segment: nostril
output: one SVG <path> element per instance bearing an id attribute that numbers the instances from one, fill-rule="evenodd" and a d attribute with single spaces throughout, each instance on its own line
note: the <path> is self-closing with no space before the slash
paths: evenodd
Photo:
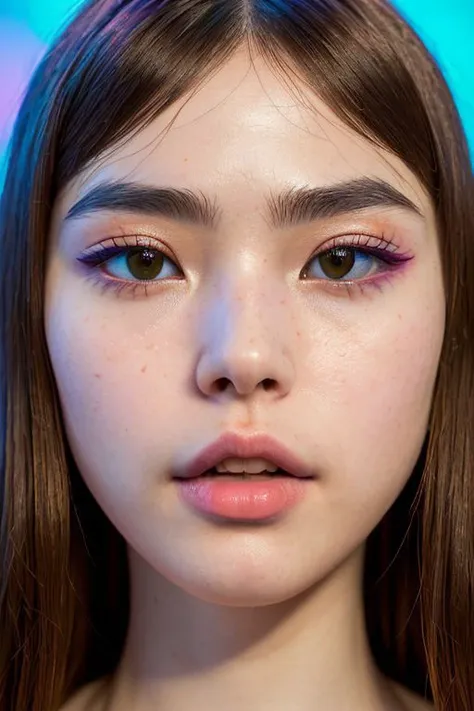
<path id="1" fill-rule="evenodd" d="M 222 392 L 226 390 L 230 381 L 226 378 L 219 378 L 216 382 L 216 388 L 218 392 Z"/>
<path id="2" fill-rule="evenodd" d="M 233 384 L 231 379 L 226 377 L 222 377 L 214 380 L 214 391 L 218 393 L 224 392 Z M 275 389 L 277 386 L 277 380 L 270 378 L 264 378 L 259 384 L 265 391 L 269 391 Z M 240 391 L 238 387 L 236 387 L 236 390 Z"/>

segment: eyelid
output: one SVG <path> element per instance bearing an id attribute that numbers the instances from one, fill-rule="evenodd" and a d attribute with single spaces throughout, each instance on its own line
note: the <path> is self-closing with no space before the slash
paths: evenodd
<path id="1" fill-rule="evenodd" d="M 110 247 L 116 247 L 122 249 L 137 247 L 147 247 L 161 252 L 170 259 L 174 261 L 178 261 L 176 256 L 169 246 L 155 237 L 134 233 L 122 234 L 116 237 L 111 237 L 96 244 L 84 251 L 82 254 L 89 256 L 101 251 Z"/>
<path id="2" fill-rule="evenodd" d="M 341 246 L 355 247 L 361 249 L 365 248 L 374 250 L 385 251 L 393 254 L 398 253 L 399 247 L 395 242 L 395 238 L 388 238 L 382 233 L 378 235 L 361 232 L 345 233 L 331 238 L 317 248 L 312 254 L 310 259 L 325 253 L 336 247 Z"/>

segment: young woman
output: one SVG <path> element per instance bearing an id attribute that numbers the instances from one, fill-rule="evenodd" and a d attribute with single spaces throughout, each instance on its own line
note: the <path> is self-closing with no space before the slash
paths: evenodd
<path id="1" fill-rule="evenodd" d="M 86 5 L 50 50 L 33 78 L 17 122 L 2 203 L 0 292 L 2 413 L 0 634 L 0 708 L 4 711 L 315 711 L 402 711 L 433 708 L 454 711 L 474 710 L 474 473 L 473 469 L 474 383 L 474 232 L 472 174 L 464 135 L 450 93 L 428 51 L 391 6 L 377 0 L 98 0 Z"/>

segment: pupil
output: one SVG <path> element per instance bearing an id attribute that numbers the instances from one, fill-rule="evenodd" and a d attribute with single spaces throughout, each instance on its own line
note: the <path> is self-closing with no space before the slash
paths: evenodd
<path id="1" fill-rule="evenodd" d="M 337 247 L 330 250 L 326 253 L 320 256 L 320 265 L 325 275 L 333 279 L 340 279 L 347 275 L 354 265 L 355 259 L 355 251 L 353 248 L 343 247 Z"/>
<path id="2" fill-rule="evenodd" d="M 145 280 L 152 280 L 159 274 L 162 268 L 164 256 L 160 253 L 149 249 L 137 248 L 129 252 L 127 256 L 127 264 L 133 276 L 138 279 Z"/>

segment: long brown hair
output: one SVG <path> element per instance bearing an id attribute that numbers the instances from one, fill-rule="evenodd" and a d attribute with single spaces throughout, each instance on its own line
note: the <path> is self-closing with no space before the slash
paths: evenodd
<path id="1" fill-rule="evenodd" d="M 365 571 L 366 616 L 372 650 L 379 667 L 391 677 L 434 700 L 438 710 L 467 711 L 474 709 L 474 356 L 474 231 L 472 173 L 465 137 L 450 93 L 432 57 L 398 13 L 382 0 L 96 0 L 86 4 L 43 59 L 33 77 L 16 123 L 1 207 L 0 332 L 1 431 L 0 452 L 0 711 L 56 711 L 77 686 L 113 671 L 120 656 L 128 620 L 128 576 L 124 542 L 87 491 L 69 450 L 44 332 L 44 288 L 51 210 L 59 191 L 93 159 L 143 126 L 210 76 L 243 43 L 262 54 L 287 80 L 302 79 L 346 124 L 373 143 L 397 155 L 417 177 L 432 199 L 437 221 L 446 297 L 446 328 L 427 439 L 416 468 L 401 495 L 368 540 Z"/>

